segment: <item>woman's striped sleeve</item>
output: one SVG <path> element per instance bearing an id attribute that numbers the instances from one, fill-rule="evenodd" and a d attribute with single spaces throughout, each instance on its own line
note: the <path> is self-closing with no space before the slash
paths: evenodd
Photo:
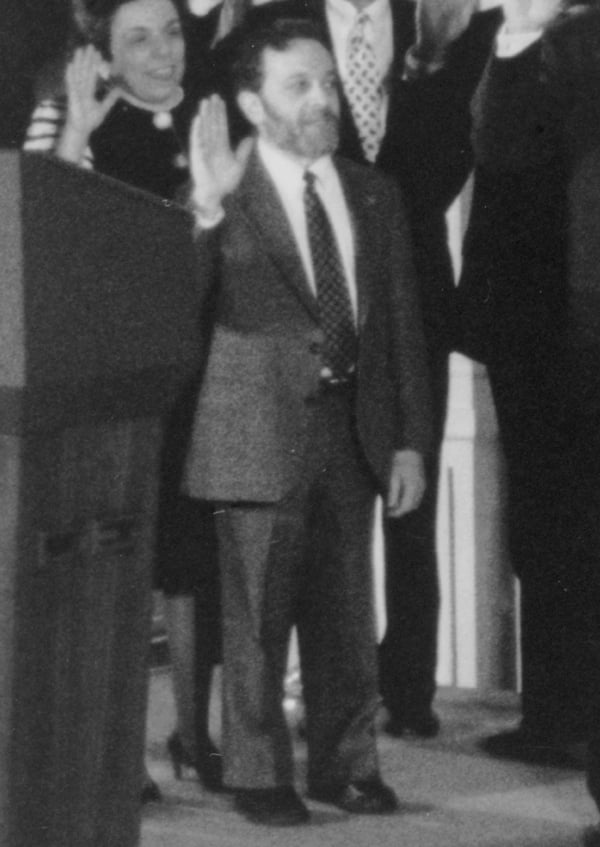
<path id="1" fill-rule="evenodd" d="M 29 152 L 38 152 L 49 153 L 55 150 L 66 120 L 66 105 L 63 101 L 48 99 L 40 102 L 35 109 L 28 127 L 22 149 Z M 93 157 L 89 146 L 85 152 L 81 165 L 86 168 L 93 169 Z"/>

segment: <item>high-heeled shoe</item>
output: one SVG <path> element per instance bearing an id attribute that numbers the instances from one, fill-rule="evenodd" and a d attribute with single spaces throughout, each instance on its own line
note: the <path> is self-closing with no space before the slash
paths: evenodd
<path id="1" fill-rule="evenodd" d="M 203 744 L 196 758 L 185 748 L 178 733 L 174 732 L 167 740 L 167 749 L 171 759 L 175 778 L 179 780 L 183 778 L 185 769 L 191 769 L 195 771 L 197 777 L 206 789 L 215 792 L 219 792 L 224 790 L 222 778 L 222 755 L 208 737 Z"/>
<path id="2" fill-rule="evenodd" d="M 184 746 L 178 733 L 174 732 L 167 740 L 167 748 L 171 761 L 175 778 L 180 781 L 183 777 L 183 772 L 184 768 L 189 769 L 195 769 L 195 763 L 192 756 Z"/>

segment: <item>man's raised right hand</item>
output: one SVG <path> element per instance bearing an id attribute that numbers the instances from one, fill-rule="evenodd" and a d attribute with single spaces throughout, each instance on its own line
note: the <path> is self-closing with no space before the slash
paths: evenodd
<path id="1" fill-rule="evenodd" d="M 196 210 L 202 218 L 209 220 L 218 216 L 221 212 L 221 204 L 224 197 L 234 191 L 242 178 L 253 144 L 252 138 L 245 138 L 235 151 L 231 148 L 225 103 L 218 95 L 213 95 L 201 101 L 198 112 L 192 124 L 190 136 L 190 167 L 193 185 L 191 200 Z"/>

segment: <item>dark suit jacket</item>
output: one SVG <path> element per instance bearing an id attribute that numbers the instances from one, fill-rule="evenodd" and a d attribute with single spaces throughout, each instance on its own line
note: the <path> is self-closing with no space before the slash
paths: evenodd
<path id="1" fill-rule="evenodd" d="M 199 400 L 187 470 L 187 489 L 192 496 L 217 501 L 277 501 L 293 486 L 298 477 L 298 458 L 311 446 L 303 443 L 303 421 L 319 385 L 324 337 L 319 322 L 317 302 L 307 282 L 296 244 L 278 193 L 255 154 L 237 191 L 227 199 L 225 220 L 215 231 L 203 233 L 198 240 L 201 284 L 218 275 L 214 331 Z M 359 435 L 365 455 L 382 489 L 387 488 L 392 450 L 408 448 L 427 453 L 430 445 L 430 414 L 420 310 L 417 302 L 407 223 L 394 185 L 379 173 L 340 159 L 336 161 L 354 226 L 360 350 L 357 372 L 356 412 Z"/>
<path id="2" fill-rule="evenodd" d="M 549 29 L 544 38 L 515 58 L 491 60 L 475 102 L 475 143 L 478 166 L 473 210 L 465 245 L 464 275 L 461 284 L 469 334 L 467 342 L 479 347 L 482 358 L 507 355 L 509 348 L 525 350 L 554 345 L 562 355 L 577 353 L 576 380 L 597 385 L 600 348 L 600 11 L 589 10 L 565 14 Z"/>
<path id="3" fill-rule="evenodd" d="M 472 167 L 470 101 L 484 67 L 501 18 L 498 10 L 475 15 L 468 29 L 448 53 L 445 67 L 429 77 L 409 82 L 403 79 L 404 55 L 415 39 L 415 4 L 409 0 L 394 0 L 391 4 L 394 29 L 394 57 L 389 80 L 389 108 L 385 135 L 376 163 L 377 167 L 394 177 L 401 189 L 410 224 L 427 340 L 432 349 L 448 350 L 454 341 L 456 325 L 453 298 L 454 280 L 447 240 L 445 213 L 462 188 Z M 276 0 L 253 10 L 249 15 L 250 21 L 257 22 L 285 16 L 308 17 L 323 24 L 327 30 L 324 0 Z M 364 164 L 364 157 L 348 103 L 342 94 L 340 155 Z M 224 51 L 224 66 L 228 61 L 228 52 Z"/>

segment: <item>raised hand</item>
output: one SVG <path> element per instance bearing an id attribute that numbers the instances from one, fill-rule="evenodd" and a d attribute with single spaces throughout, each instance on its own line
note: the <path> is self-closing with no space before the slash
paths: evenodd
<path id="1" fill-rule="evenodd" d="M 76 50 L 74 55 L 66 70 L 66 85 L 68 100 L 68 121 L 81 132 L 89 134 L 100 125 L 119 95 L 118 89 L 112 88 L 103 99 L 99 100 L 96 95 L 99 81 L 106 63 L 98 52 L 92 45 Z"/>
<path id="2" fill-rule="evenodd" d="M 504 0 L 503 7 L 506 27 L 509 32 L 523 32 L 541 30 L 554 20 L 563 6 L 563 0 Z"/>
<path id="3" fill-rule="evenodd" d="M 467 28 L 477 5 L 477 0 L 417 0 L 415 15 L 417 39 L 412 51 L 422 60 L 433 63 L 442 62 L 445 51 Z"/>
<path id="4" fill-rule="evenodd" d="M 230 144 L 225 103 L 217 94 L 200 102 L 199 110 L 192 124 L 190 136 L 190 166 L 193 184 L 192 202 L 199 211 L 208 218 L 217 214 L 220 210 L 223 198 L 237 187 L 243 175 L 252 146 L 252 140 L 248 138 L 243 140 L 234 152 Z"/>
<path id="5" fill-rule="evenodd" d="M 67 95 L 67 114 L 65 126 L 56 153 L 63 158 L 76 162 L 80 161 L 88 144 L 91 133 L 101 124 L 119 96 L 119 90 L 113 87 L 102 100 L 97 98 L 98 83 L 106 64 L 97 50 L 90 45 L 75 51 L 73 58 L 66 68 L 65 79 Z"/>

